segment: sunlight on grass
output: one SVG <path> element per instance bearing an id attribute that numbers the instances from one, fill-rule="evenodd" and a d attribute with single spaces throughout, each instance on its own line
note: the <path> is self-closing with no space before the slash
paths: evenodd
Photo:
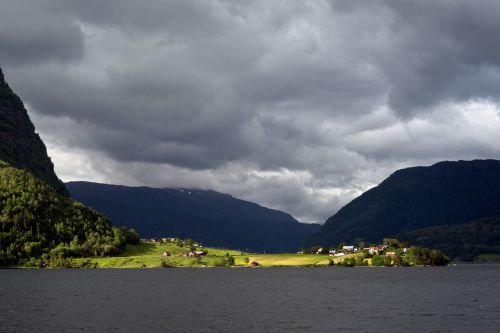
<path id="1" fill-rule="evenodd" d="M 345 258 L 356 255 L 351 255 L 340 258 L 334 258 L 327 255 L 303 254 L 246 254 L 239 251 L 225 249 L 198 247 L 197 250 L 202 250 L 207 251 L 207 256 L 195 258 L 180 256 L 181 253 L 185 253 L 190 250 L 186 247 L 181 247 L 174 243 L 147 242 L 136 245 L 127 245 L 125 251 L 118 256 L 112 257 L 84 258 L 76 259 L 76 262 L 90 261 L 94 264 L 101 268 L 129 268 L 152 267 L 160 267 L 163 260 L 166 266 L 181 267 L 212 267 L 217 266 L 218 262 L 227 254 L 235 258 L 235 267 L 248 267 L 250 262 L 258 262 L 260 266 L 266 267 L 281 266 L 327 266 L 332 259 L 335 263 Z M 163 256 L 164 252 L 169 252 L 172 256 Z"/>

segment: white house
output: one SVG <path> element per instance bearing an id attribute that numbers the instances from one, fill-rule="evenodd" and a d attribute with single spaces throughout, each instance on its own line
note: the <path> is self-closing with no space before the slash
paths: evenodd
<path id="1" fill-rule="evenodd" d="M 350 253 L 354 252 L 354 246 L 343 246 L 342 251 L 343 249 L 344 253 Z"/>

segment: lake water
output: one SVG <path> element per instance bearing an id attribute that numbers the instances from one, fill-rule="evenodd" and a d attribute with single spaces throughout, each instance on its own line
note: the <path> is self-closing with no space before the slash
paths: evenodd
<path id="1" fill-rule="evenodd" d="M 500 332 L 500 265 L 458 265 L 453 267 L 432 268 L 291 268 L 223 269 L 183 269 L 9 270 L 0 270 L 0 332 L 68 332 L 84 330 L 94 332 Z"/>

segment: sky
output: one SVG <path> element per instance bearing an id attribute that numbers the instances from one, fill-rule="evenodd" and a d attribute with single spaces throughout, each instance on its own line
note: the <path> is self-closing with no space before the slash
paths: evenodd
<path id="1" fill-rule="evenodd" d="M 301 222 L 323 222 L 345 204 L 401 168 L 435 163 L 443 160 L 500 159 L 500 9 L 499 0 L 399 0 L 341 1 L 313 0 L 234 1 L 222 0 L 0 0 L 0 64 L 11 87 L 20 95 L 55 164 L 56 172 L 64 181 L 83 180 L 119 184 L 212 189 L 290 213 Z"/>

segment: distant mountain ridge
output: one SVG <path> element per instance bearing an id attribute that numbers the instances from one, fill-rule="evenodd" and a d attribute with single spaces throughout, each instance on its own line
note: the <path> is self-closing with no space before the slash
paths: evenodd
<path id="1" fill-rule="evenodd" d="M 54 166 L 50 158 L 48 157 L 46 148 L 43 142 L 37 133 L 20 98 L 14 93 L 5 80 L 2 70 L 0 69 L 0 159 L 17 168 L 23 169 L 32 173 L 37 177 L 47 182 L 58 192 L 62 194 L 67 194 L 63 183 L 57 176 L 54 171 Z"/>
<path id="2" fill-rule="evenodd" d="M 271 209 L 218 192 L 209 190 L 166 188 L 132 187 L 84 182 L 70 182 L 66 185 L 72 197 L 95 209 L 108 217 L 118 226 L 122 224 L 135 228 L 142 237 L 174 237 L 195 239 L 208 245 L 260 252 L 281 252 L 294 251 L 300 248 L 301 244 L 321 227 L 317 224 L 306 224 L 300 223 L 287 213 Z"/>
<path id="3" fill-rule="evenodd" d="M 415 167 L 398 170 L 376 187 L 371 189 L 352 201 L 327 220 L 319 232 L 308 241 L 313 244 L 336 245 L 341 241 L 354 242 L 362 240 L 368 242 L 377 242 L 386 237 L 432 226 L 465 223 L 486 217 L 500 214 L 500 160 L 475 160 L 471 161 L 443 162 L 427 167 Z"/>

